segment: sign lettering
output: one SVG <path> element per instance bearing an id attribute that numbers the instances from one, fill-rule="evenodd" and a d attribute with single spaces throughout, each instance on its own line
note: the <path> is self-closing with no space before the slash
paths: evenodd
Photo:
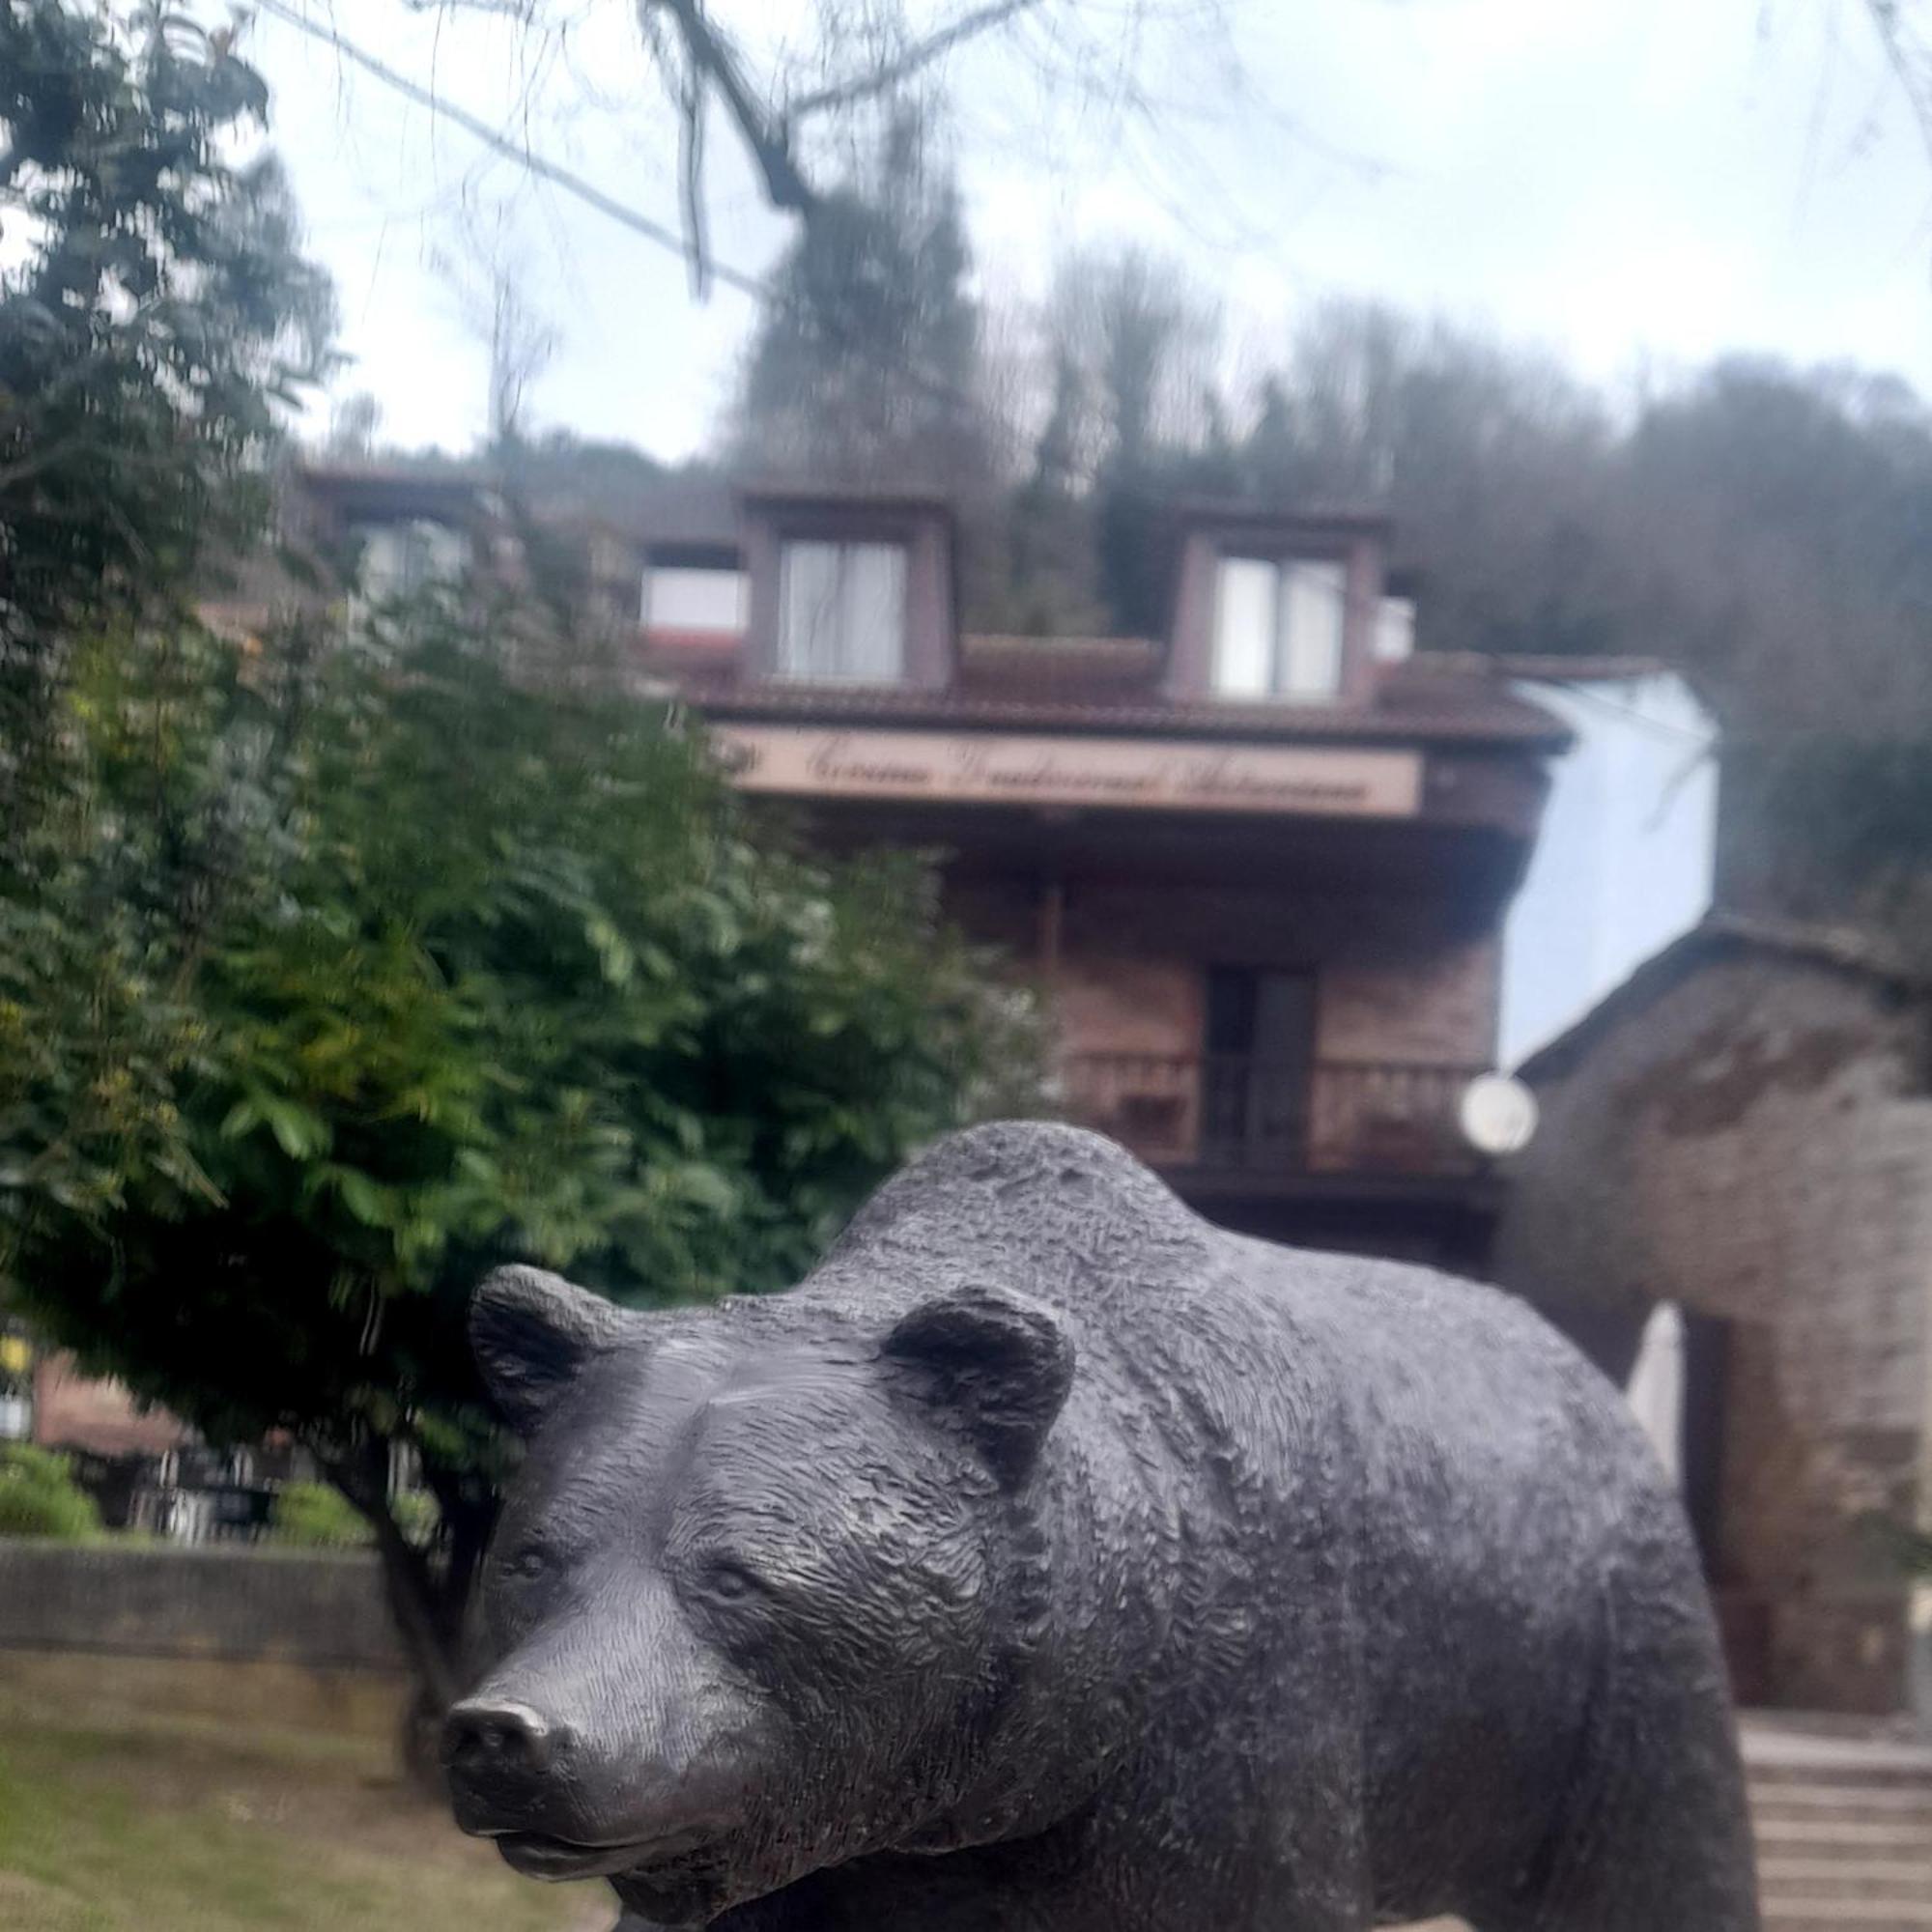
<path id="1" fill-rule="evenodd" d="M 1410 752 L 1344 748 L 775 725 L 720 724 L 713 737 L 735 783 L 746 791 L 793 796 L 1203 811 L 1413 817 L 1420 809 L 1421 759 Z"/>

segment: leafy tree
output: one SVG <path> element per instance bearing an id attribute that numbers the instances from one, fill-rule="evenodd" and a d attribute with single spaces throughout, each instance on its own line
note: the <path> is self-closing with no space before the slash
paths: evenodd
<path id="1" fill-rule="evenodd" d="M 663 712 L 585 677 L 530 682 L 494 642 L 516 627 L 430 608 L 329 652 L 287 644 L 254 657 L 199 633 L 171 649 L 93 653 L 68 712 L 92 759 L 64 896 L 15 913 L 0 943 L 0 1282 L 52 1336 L 224 1441 L 293 1432 L 372 1523 L 407 1635 L 436 1700 L 449 1696 L 462 1606 L 493 1516 L 499 1455 L 463 1341 L 463 1309 L 483 1268 L 526 1257 L 640 1304 L 780 1287 L 796 1277 L 862 1194 L 920 1142 L 966 1115 L 982 1081 L 1013 1065 L 1013 1033 L 978 964 L 940 935 L 928 885 L 913 866 L 824 867 L 756 841 L 702 748 Z M 226 877 L 204 922 L 159 922 L 167 943 L 139 944 L 125 843 L 174 902 L 211 866 Z M 425 1551 L 391 1508 L 388 1479 L 397 1448 L 411 1451 L 438 1501 L 441 1534 Z M 119 1021 L 141 1014 L 130 1055 Z"/>
<path id="2" fill-rule="evenodd" d="M 0 222 L 26 246 L 0 258 L 0 820 L 16 833 L 25 819 L 27 780 L 64 668 L 68 639 L 111 606 L 141 611 L 181 592 L 206 561 L 255 529 L 265 503 L 261 458 L 274 432 L 274 408 L 324 368 L 332 309 L 326 281 L 301 259 L 287 187 L 271 157 L 242 159 L 244 130 L 267 110 L 263 84 L 218 36 L 156 7 L 90 9 L 58 0 L 0 0 Z"/>

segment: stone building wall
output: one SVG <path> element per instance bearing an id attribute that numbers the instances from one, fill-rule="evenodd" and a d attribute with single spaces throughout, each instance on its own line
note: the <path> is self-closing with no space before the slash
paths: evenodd
<path id="1" fill-rule="evenodd" d="M 1597 1326 L 1666 1299 L 1725 1324 L 1714 1577 L 1765 1694 L 1787 1707 L 1887 1712 L 1904 1704 L 1910 1662 L 1907 1585 L 1872 1529 L 1872 1519 L 1920 1520 L 1927 1504 L 1928 1420 L 1932 1420 L 1932 1120 L 1924 1008 L 1872 975 L 1782 952 L 1693 941 L 1666 970 L 1529 1064 L 1545 1111 L 1539 1137 L 1519 1165 L 1497 1245 L 1496 1271 L 1568 1325 Z"/>

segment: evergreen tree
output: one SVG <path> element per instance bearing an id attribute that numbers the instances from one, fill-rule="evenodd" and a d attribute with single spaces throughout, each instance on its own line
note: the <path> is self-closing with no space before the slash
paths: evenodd
<path id="1" fill-rule="evenodd" d="M 749 355 L 729 438 L 739 464 L 769 470 L 960 487 L 984 476 L 989 466 L 980 386 L 980 315 L 970 288 L 972 261 L 957 189 L 935 159 L 926 116 L 908 105 L 894 111 L 867 164 L 816 210 L 782 265 Z"/>
<path id="2" fill-rule="evenodd" d="M 1009 542 L 1011 620 L 1022 633 L 1048 635 L 1091 631 L 1105 622 L 1096 601 L 1094 533 L 1078 448 L 1087 408 L 1084 378 L 1072 352 L 1063 344 L 1056 353 L 1051 407 L 1036 444 L 1031 471 L 1012 497 Z"/>

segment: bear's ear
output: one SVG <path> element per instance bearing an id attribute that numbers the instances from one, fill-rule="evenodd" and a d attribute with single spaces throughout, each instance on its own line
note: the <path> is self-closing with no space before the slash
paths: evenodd
<path id="1" fill-rule="evenodd" d="M 626 1326 L 624 1314 L 611 1303 L 547 1271 L 522 1264 L 497 1268 L 479 1286 L 469 1306 L 469 1340 L 489 1393 L 504 1419 L 520 1434 L 529 1435 L 559 1392 L 568 1386 L 590 1356 L 614 1343 Z"/>
<path id="2" fill-rule="evenodd" d="M 988 1287 L 966 1287 L 920 1305 L 898 1321 L 884 1345 L 887 1358 L 919 1371 L 921 1393 L 928 1403 L 957 1419 L 1004 1486 L 1014 1490 L 1026 1480 L 1072 1385 L 1075 1358 L 1074 1344 L 1058 1315 L 1036 1302 Z"/>

